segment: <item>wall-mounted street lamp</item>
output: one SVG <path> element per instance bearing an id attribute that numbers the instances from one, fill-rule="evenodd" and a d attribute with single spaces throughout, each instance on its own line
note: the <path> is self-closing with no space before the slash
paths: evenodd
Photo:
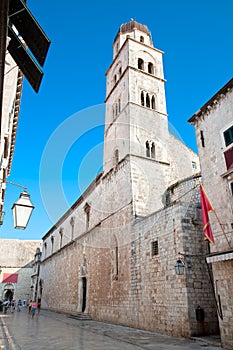
<path id="1" fill-rule="evenodd" d="M 34 207 L 30 199 L 30 195 L 27 191 L 26 187 L 23 186 L 9 181 L 7 181 L 7 183 L 20 187 L 24 189 L 24 191 L 20 193 L 20 197 L 19 198 L 13 205 L 11 209 L 12 209 L 14 224 L 14 228 L 19 229 L 25 229 L 27 225 L 31 215 L 34 208 Z"/>
<path id="2" fill-rule="evenodd" d="M 181 258 L 179 257 L 175 265 L 175 271 L 177 275 L 184 275 L 185 271 L 185 268 L 191 268 L 191 262 L 188 256 L 193 256 L 195 255 L 190 255 L 184 254 L 179 252 L 178 254 L 183 256 L 183 258 Z"/>
<path id="3" fill-rule="evenodd" d="M 185 265 L 182 261 L 181 259 L 178 259 L 175 265 L 175 270 L 177 275 L 184 275 L 185 269 Z"/>

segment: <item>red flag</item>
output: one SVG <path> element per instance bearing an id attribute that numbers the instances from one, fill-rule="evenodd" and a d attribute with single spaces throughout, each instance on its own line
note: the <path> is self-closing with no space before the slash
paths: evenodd
<path id="1" fill-rule="evenodd" d="M 214 210 L 208 199 L 208 198 L 204 190 L 202 185 L 200 185 L 200 194 L 202 213 L 203 231 L 205 240 L 209 240 L 210 243 L 215 243 L 209 220 L 208 212 L 213 212 Z"/>

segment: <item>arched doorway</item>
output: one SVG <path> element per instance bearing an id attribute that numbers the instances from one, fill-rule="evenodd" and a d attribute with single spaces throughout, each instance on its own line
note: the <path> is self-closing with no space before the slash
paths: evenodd
<path id="1" fill-rule="evenodd" d="M 82 312 L 84 312 L 86 308 L 86 302 L 87 286 L 87 279 L 86 277 L 82 277 Z"/>
<path id="2" fill-rule="evenodd" d="M 11 284 L 6 284 L 4 287 L 4 292 L 3 299 L 6 300 L 12 300 L 14 296 L 14 286 Z"/>

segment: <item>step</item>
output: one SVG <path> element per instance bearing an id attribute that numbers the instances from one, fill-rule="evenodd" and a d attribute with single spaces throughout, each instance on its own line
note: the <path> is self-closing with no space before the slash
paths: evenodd
<path id="1" fill-rule="evenodd" d="M 90 316 L 88 314 L 82 313 L 74 313 L 76 314 L 72 314 L 67 317 L 75 319 L 80 320 L 91 320 Z"/>

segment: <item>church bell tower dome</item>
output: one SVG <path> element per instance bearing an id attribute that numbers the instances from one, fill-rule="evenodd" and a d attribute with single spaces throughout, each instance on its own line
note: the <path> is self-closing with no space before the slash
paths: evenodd
<path id="1" fill-rule="evenodd" d="M 149 46 L 153 46 L 152 39 L 150 32 L 147 26 L 138 22 L 134 20 L 132 20 L 129 22 L 121 25 L 116 36 L 114 40 L 113 46 L 114 50 L 114 58 L 122 46 L 127 38 L 130 38 L 136 40 Z"/>

